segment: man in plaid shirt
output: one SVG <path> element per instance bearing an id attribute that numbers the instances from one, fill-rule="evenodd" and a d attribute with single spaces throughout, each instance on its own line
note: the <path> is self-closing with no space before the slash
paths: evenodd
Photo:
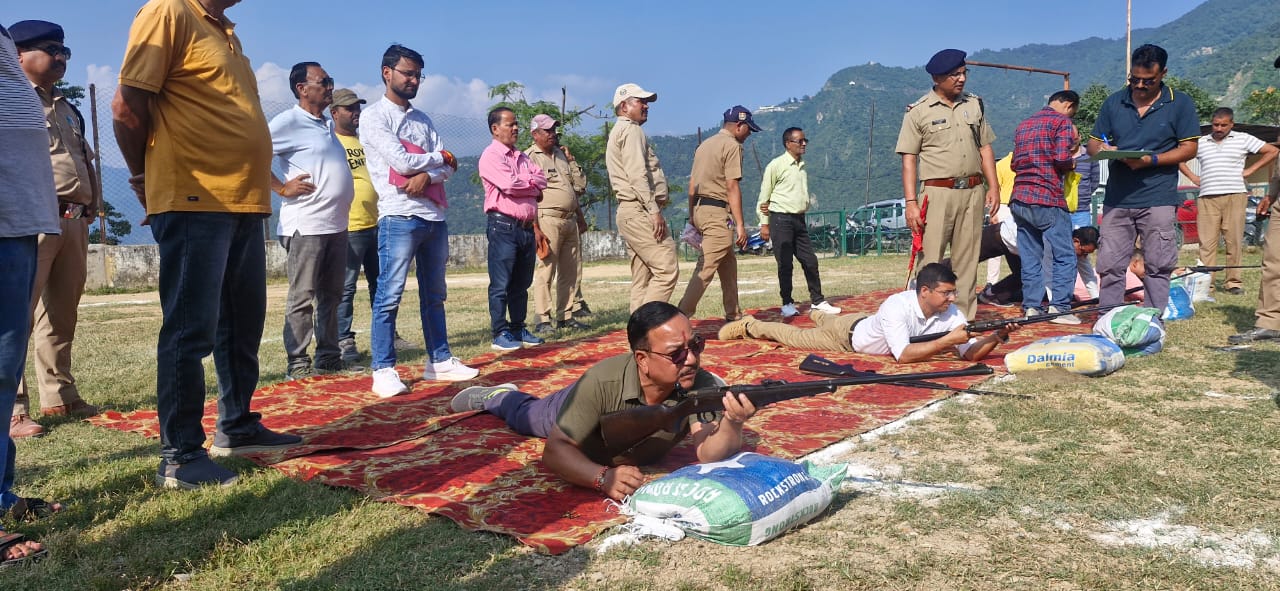
<path id="1" fill-rule="evenodd" d="M 1071 238 L 1072 224 L 1064 193 L 1064 178 L 1074 167 L 1073 155 L 1078 145 L 1078 135 L 1071 118 L 1076 114 L 1080 96 L 1074 91 L 1064 90 L 1051 94 L 1047 106 L 1020 124 L 1015 131 L 1012 167 L 1016 175 L 1010 203 L 1010 210 L 1017 225 L 1017 244 L 1022 264 L 1023 310 L 1029 316 L 1042 313 L 1040 306 L 1045 293 L 1044 249 L 1047 245 L 1052 254 L 1050 313 L 1069 311 L 1076 264 Z M 1072 314 L 1055 318 L 1051 322 L 1062 324 L 1080 324 L 1080 320 Z"/>

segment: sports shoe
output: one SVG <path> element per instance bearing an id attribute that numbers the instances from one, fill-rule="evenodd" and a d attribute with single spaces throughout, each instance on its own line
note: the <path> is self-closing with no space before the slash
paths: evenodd
<path id="1" fill-rule="evenodd" d="M 1051 323 L 1063 325 L 1079 325 L 1084 322 L 1079 317 L 1074 314 L 1067 314 L 1063 316 L 1058 316 L 1051 319 L 1048 321 Z"/>
<path id="2" fill-rule="evenodd" d="M 590 326 L 571 318 L 571 319 L 562 321 L 558 324 L 558 328 L 562 329 L 577 330 L 586 330 L 590 329 Z"/>
<path id="3" fill-rule="evenodd" d="M 359 373 L 365 371 L 366 367 L 351 363 L 339 358 L 333 359 L 319 360 L 314 364 L 313 369 L 314 373 L 322 374 L 341 373 Z"/>
<path id="4" fill-rule="evenodd" d="M 781 313 L 783 317 L 788 318 L 798 315 L 798 311 L 794 303 L 786 303 L 781 308 Z"/>
<path id="5" fill-rule="evenodd" d="M 492 340 L 491 349 L 502 351 L 511 351 L 520 349 L 523 345 L 522 341 L 514 337 L 510 331 L 502 331 Z"/>
<path id="6" fill-rule="evenodd" d="M 997 299 L 993 292 L 989 289 L 985 289 L 976 296 L 979 303 L 992 306 L 1004 308 L 1012 307 L 1014 304 L 1011 302 L 1003 302 Z"/>
<path id="7" fill-rule="evenodd" d="M 349 363 L 353 363 L 359 360 L 360 354 L 356 347 L 356 344 L 354 338 L 346 338 L 340 340 L 338 344 L 340 351 L 341 359 Z"/>
<path id="8" fill-rule="evenodd" d="M 417 344 L 406 340 L 396 333 L 393 340 L 393 348 L 397 351 L 401 351 L 418 348 Z"/>
<path id="9" fill-rule="evenodd" d="M 811 309 L 815 309 L 828 314 L 838 314 L 841 312 L 841 308 L 835 307 L 825 300 L 824 300 L 816 304 L 811 305 Z"/>
<path id="10" fill-rule="evenodd" d="M 536 336 L 525 328 L 522 328 L 520 334 L 520 341 L 524 347 L 529 347 L 544 344 L 544 340 Z"/>
<path id="11" fill-rule="evenodd" d="M 572 312 L 572 316 L 577 319 L 586 319 L 591 318 L 593 314 L 585 301 L 583 301 L 579 309 Z"/>
<path id="12" fill-rule="evenodd" d="M 463 389 L 451 400 L 450 407 L 453 412 L 457 413 L 475 410 L 484 410 L 484 402 L 504 392 L 517 390 L 517 385 L 510 383 L 505 383 L 494 386 L 474 386 Z"/>
<path id="13" fill-rule="evenodd" d="M 230 486 L 238 480 L 238 475 L 214 462 L 206 456 L 202 456 L 197 459 L 181 464 L 170 463 L 166 459 L 161 459 L 155 479 L 157 486 L 167 489 L 194 490 L 209 485 Z"/>
<path id="14" fill-rule="evenodd" d="M 1242 295 L 1245 293 L 1243 288 L 1237 286 L 1235 287 L 1230 287 L 1225 290 L 1227 294 L 1234 295 Z"/>
<path id="15" fill-rule="evenodd" d="M 1036 308 L 1027 308 L 1024 312 L 1024 316 L 1028 318 L 1038 316 L 1043 314 L 1040 309 Z"/>
<path id="16" fill-rule="evenodd" d="M 403 383 L 394 367 L 386 367 L 374 371 L 372 378 L 372 392 L 382 398 L 389 398 L 408 392 L 409 388 Z"/>
<path id="17" fill-rule="evenodd" d="M 285 449 L 296 445 L 302 442 L 302 438 L 295 435 L 277 433 L 259 424 L 259 430 L 254 435 L 245 438 L 233 439 L 219 431 L 215 433 L 213 444 L 209 451 L 210 456 L 218 457 L 239 456 L 249 454 Z"/>
<path id="18" fill-rule="evenodd" d="M 1256 327 L 1246 332 L 1229 336 L 1227 341 L 1231 344 L 1240 344 L 1253 342 L 1280 339 L 1280 330 L 1267 329 L 1259 327 Z"/>
<path id="19" fill-rule="evenodd" d="M 309 363 L 292 366 L 288 368 L 287 373 L 288 380 L 297 380 L 312 377 L 316 374 L 311 364 Z"/>
<path id="20" fill-rule="evenodd" d="M 747 329 L 749 323 L 753 322 L 757 319 L 750 315 L 744 315 L 741 319 L 726 323 L 718 332 L 717 336 L 719 340 L 727 340 L 744 339 L 750 336 Z"/>
<path id="21" fill-rule="evenodd" d="M 478 376 L 479 370 L 465 365 L 456 357 L 452 357 L 445 361 L 429 363 L 424 366 L 423 379 L 428 380 L 448 381 L 453 382 L 470 380 Z"/>
<path id="22" fill-rule="evenodd" d="M 539 322 L 535 327 L 533 333 L 540 335 L 554 335 L 556 328 L 549 322 Z"/>

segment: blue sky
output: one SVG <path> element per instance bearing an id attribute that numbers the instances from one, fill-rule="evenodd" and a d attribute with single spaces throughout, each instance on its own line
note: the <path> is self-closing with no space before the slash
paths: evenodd
<path id="1" fill-rule="evenodd" d="M 363 95 L 382 91 L 378 70 L 381 52 L 394 41 L 424 53 L 427 75 L 416 104 L 431 113 L 481 118 L 490 103 L 486 93 L 490 85 L 513 80 L 526 84 L 528 98 L 559 100 L 561 86 L 567 87 L 569 106 L 607 108 L 613 89 L 622 82 L 636 82 L 660 95 L 646 128 L 651 133 L 690 133 L 699 125 L 713 124 L 723 110 L 736 103 L 753 108 L 818 91 L 829 75 L 842 68 L 870 62 L 907 67 L 922 65 L 938 48 L 955 47 L 967 50 L 1012 48 L 1030 43 L 1058 44 L 1092 37 L 1121 38 L 1125 27 L 1124 0 L 1076 0 L 1070 3 L 974 0 L 961 10 L 954 1 L 867 2 L 811 1 L 788 2 L 740 1 L 565 2 L 330 0 L 246 0 L 228 11 L 258 74 L 264 101 L 292 101 L 286 82 L 288 67 L 299 61 L 320 61 L 341 86 L 353 87 Z M 114 86 L 130 24 L 141 0 L 63 0 L 45 5 L 33 1 L 5 7 L 4 25 L 25 19 L 53 20 L 64 26 L 74 56 L 66 77 L 73 85 L 94 82 Z M 1202 0 L 1134 0 L 1134 29 L 1165 24 L 1200 4 Z"/>

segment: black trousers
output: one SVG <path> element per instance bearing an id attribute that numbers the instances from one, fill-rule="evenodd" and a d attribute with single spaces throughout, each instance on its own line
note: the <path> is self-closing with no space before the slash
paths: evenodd
<path id="1" fill-rule="evenodd" d="M 780 213 L 769 213 L 770 236 L 773 246 L 773 253 L 778 266 L 779 291 L 783 305 L 793 303 L 792 294 L 793 257 L 799 261 L 805 277 L 811 303 L 816 304 L 826 300 L 822 291 L 817 259 L 809 236 L 804 214 Z"/>
<path id="2" fill-rule="evenodd" d="M 1010 269 L 1011 273 L 992 285 L 991 294 L 998 303 L 1020 303 L 1022 299 L 1021 262 L 1020 256 L 1009 251 L 1000 236 L 1000 224 L 990 224 L 983 227 L 980 248 L 980 261 L 985 261 L 993 257 L 1003 256 Z M 951 262 L 949 258 L 943 260 L 942 264 L 951 269 Z"/>

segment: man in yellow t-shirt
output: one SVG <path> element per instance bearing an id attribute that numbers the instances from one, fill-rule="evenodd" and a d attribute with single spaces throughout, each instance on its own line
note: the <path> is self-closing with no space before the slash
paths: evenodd
<path id="1" fill-rule="evenodd" d="M 370 179 L 363 147 L 358 137 L 358 131 L 361 107 L 367 101 L 358 97 L 354 91 L 345 88 L 334 91 L 330 112 L 336 136 L 345 148 L 355 185 L 355 196 L 350 210 L 348 226 L 348 254 L 344 288 L 338 311 L 339 346 L 343 360 L 349 363 L 358 361 L 361 355 L 356 346 L 353 327 L 354 299 L 362 266 L 368 286 L 370 305 L 375 300 L 379 271 L 377 221 L 378 217 L 377 194 Z M 413 344 L 403 340 L 397 332 L 393 343 L 397 350 L 412 348 Z"/>
<path id="2" fill-rule="evenodd" d="M 234 31 L 235 24 L 224 16 L 226 3 L 203 4 L 195 0 L 150 0 L 138 12 L 132 24 L 112 109 L 117 142 L 131 173 L 130 182 L 143 204 L 160 255 L 159 292 L 163 316 L 157 346 L 157 402 L 162 457 L 156 477 L 158 487 L 192 489 L 205 485 L 231 485 L 239 476 L 209 459 L 212 455 L 239 455 L 289 447 L 302 441 L 296 436 L 276 433 L 262 426 L 259 414 L 251 412 L 251 400 L 259 378 L 258 352 L 266 314 L 264 221 L 271 212 L 270 196 L 272 145 L 253 70 Z M 212 449 L 206 453 L 202 422 L 206 387 L 202 358 L 213 354 L 219 384 L 218 419 Z"/>

